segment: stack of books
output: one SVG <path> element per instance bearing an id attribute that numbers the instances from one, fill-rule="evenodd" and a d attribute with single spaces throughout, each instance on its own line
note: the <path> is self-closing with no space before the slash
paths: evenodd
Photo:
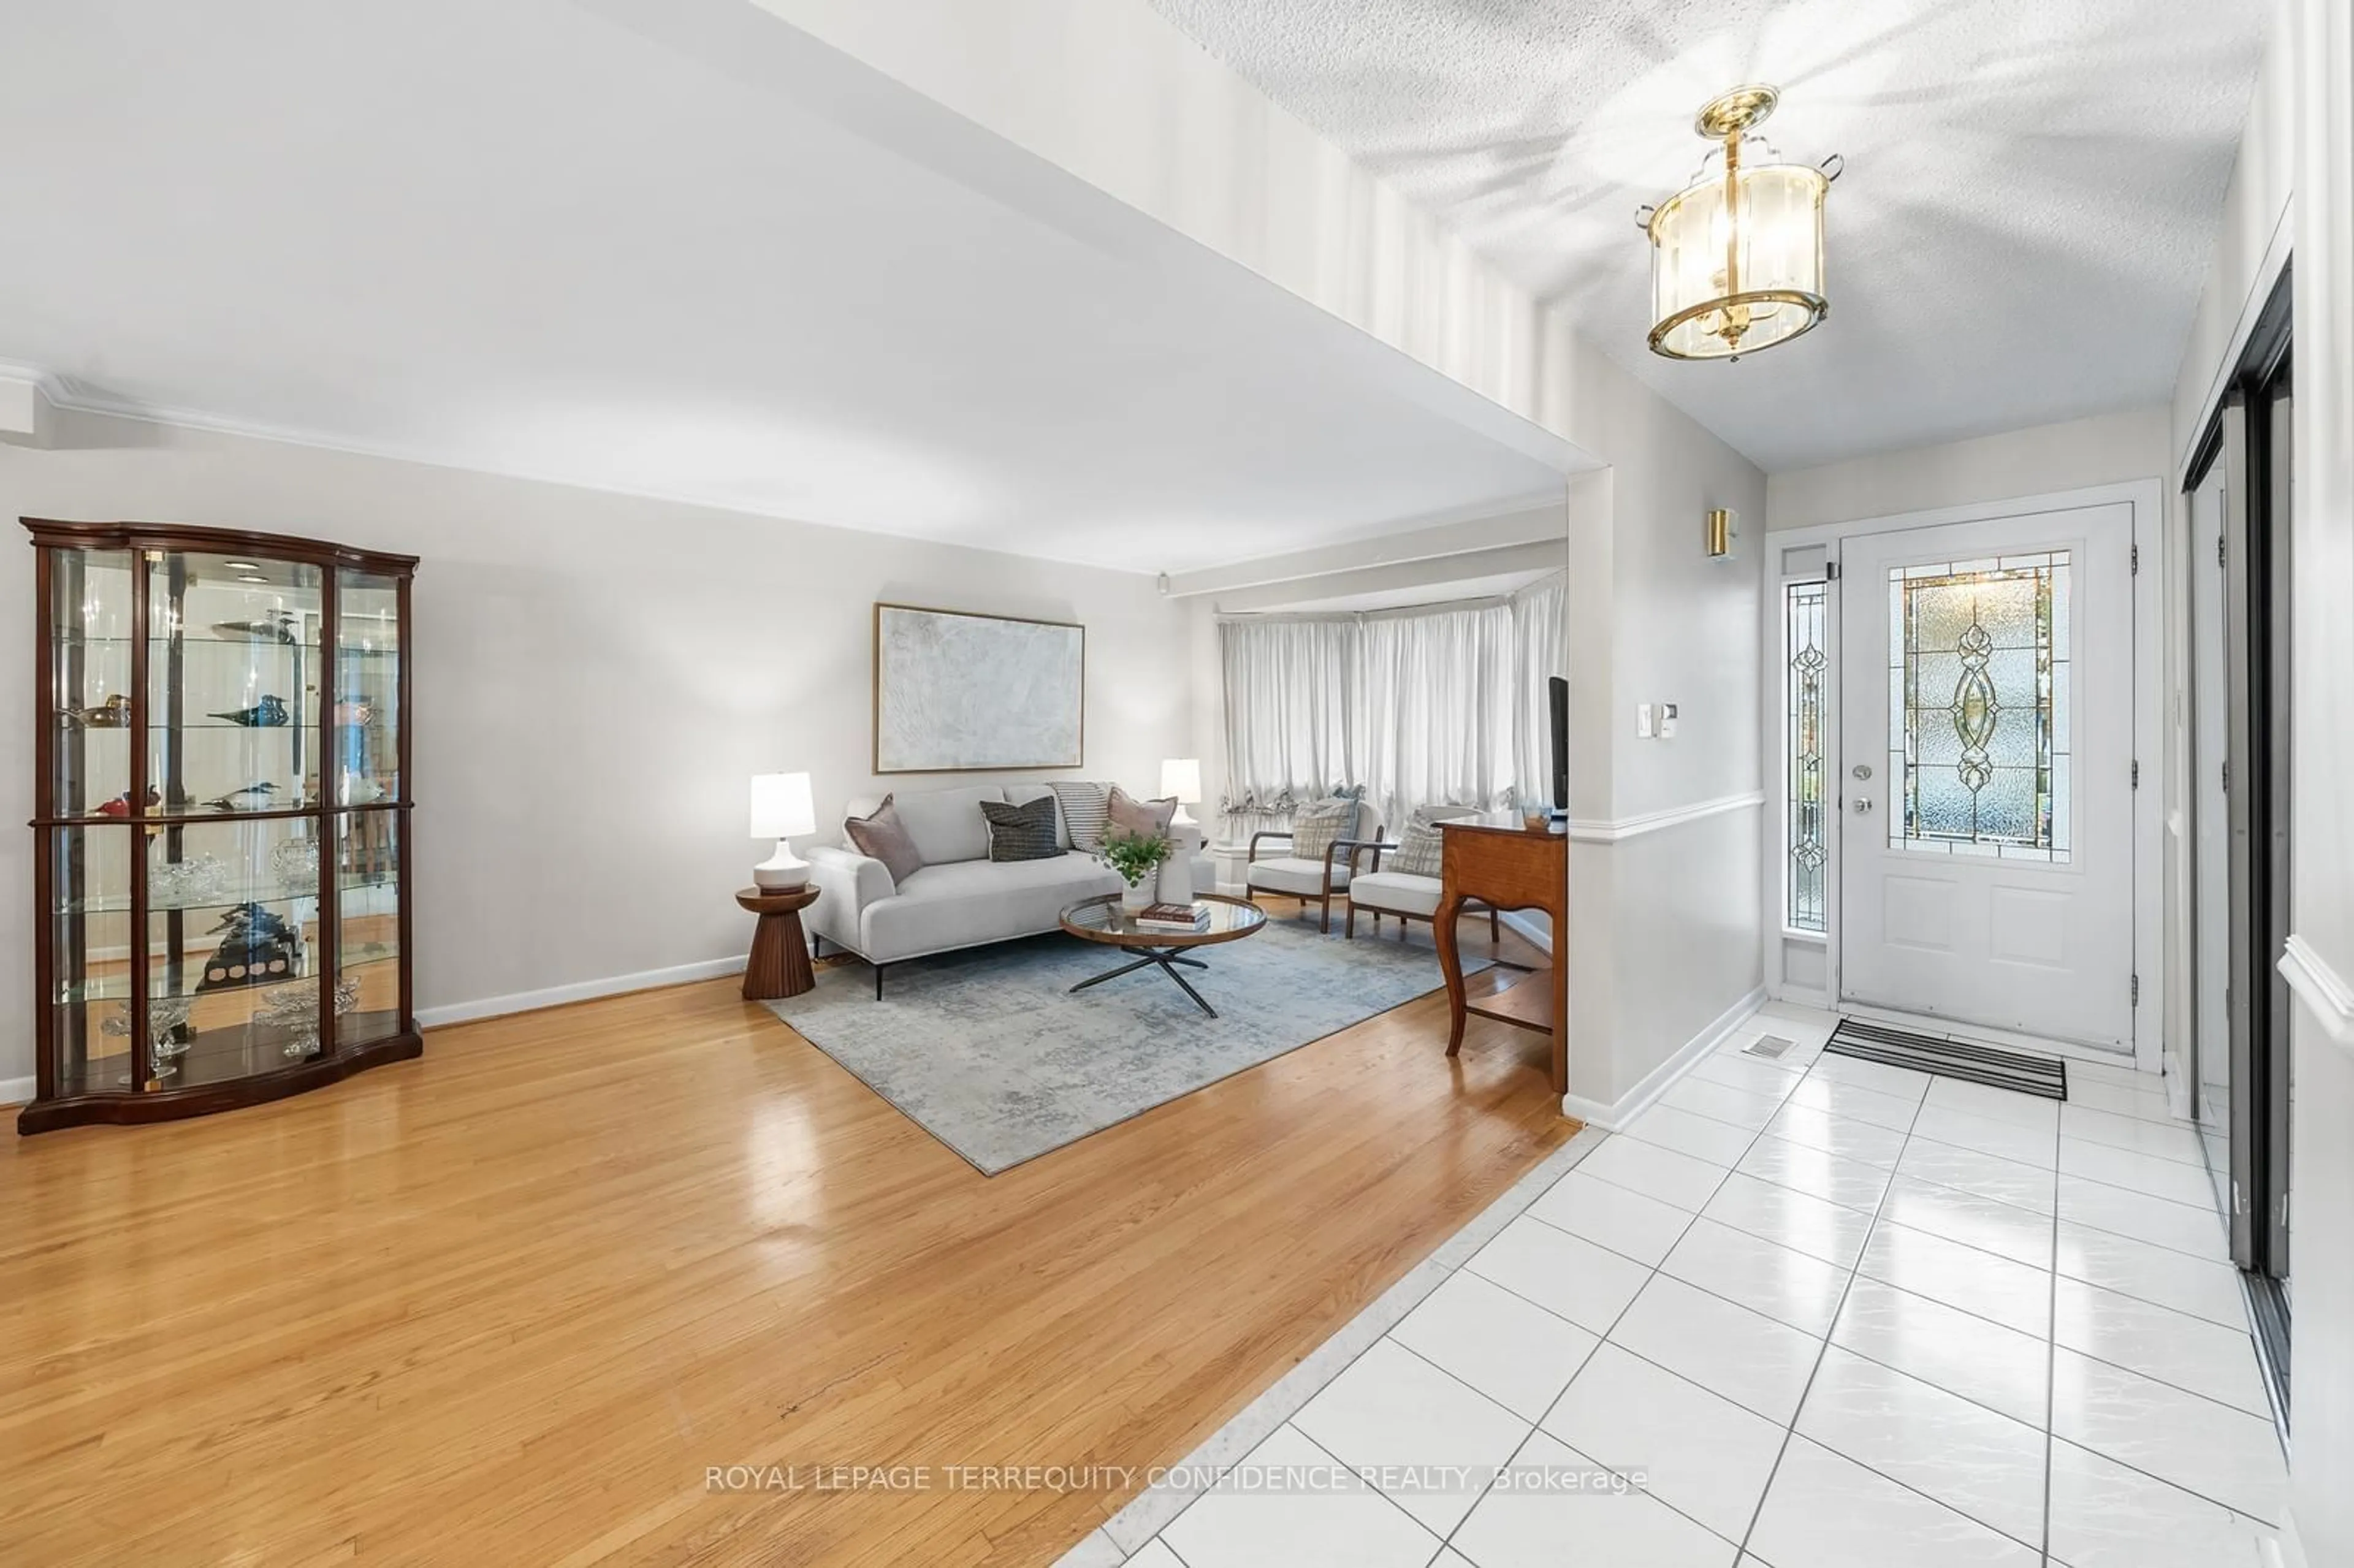
<path id="1" fill-rule="evenodd" d="M 1156 903 L 1138 912 L 1133 924 L 1140 929 L 1178 932 L 1206 932 L 1210 923 L 1209 910 L 1204 905 Z"/>

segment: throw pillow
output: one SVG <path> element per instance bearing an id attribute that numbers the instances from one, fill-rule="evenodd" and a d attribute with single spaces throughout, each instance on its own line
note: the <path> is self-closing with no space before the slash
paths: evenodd
<path id="1" fill-rule="evenodd" d="M 1091 855 L 1100 851 L 1106 824 L 1108 800 L 1104 785 L 1088 781 L 1059 781 L 1049 784 L 1062 808 L 1072 850 Z"/>
<path id="2" fill-rule="evenodd" d="M 1400 837 L 1399 847 L 1387 860 L 1388 870 L 1436 878 L 1442 874 L 1442 836 L 1436 824 L 1440 821 L 1479 815 L 1478 807 L 1452 806 L 1417 807 Z"/>
<path id="3" fill-rule="evenodd" d="M 1292 855 L 1311 860 L 1324 860 L 1335 841 L 1354 838 L 1361 801 L 1352 796 L 1337 794 L 1302 807 L 1295 812 L 1292 826 Z"/>
<path id="4" fill-rule="evenodd" d="M 1400 836 L 1399 846 L 1387 859 L 1386 869 L 1402 874 L 1437 878 L 1441 875 L 1443 844 L 1441 835 L 1436 825 L 1422 820 L 1418 813 Z"/>
<path id="5" fill-rule="evenodd" d="M 1110 789 L 1107 800 L 1107 833 L 1114 832 L 1166 838 L 1179 803 L 1173 797 L 1150 801 L 1139 801 L 1127 795 L 1117 784 Z"/>
<path id="6" fill-rule="evenodd" d="M 923 862 L 896 809 L 891 796 L 886 795 L 875 810 L 867 817 L 845 819 L 844 832 L 861 853 L 884 863 L 896 885 L 923 865 Z"/>
<path id="7" fill-rule="evenodd" d="M 1056 842 L 1055 798 L 1050 793 L 1019 805 L 983 801 L 979 806 L 988 823 L 990 861 L 999 863 L 1057 858 L 1063 853 Z"/>

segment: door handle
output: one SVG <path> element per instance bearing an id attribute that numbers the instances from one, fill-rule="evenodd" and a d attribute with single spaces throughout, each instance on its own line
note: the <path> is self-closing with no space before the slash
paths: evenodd
<path id="1" fill-rule="evenodd" d="M 1853 799 L 1850 808 L 1858 814 L 1869 813 L 1874 807 L 1871 798 L 1860 796 Z"/>
<path id="2" fill-rule="evenodd" d="M 1868 780 L 1872 775 L 1872 768 L 1867 764 L 1859 763 L 1851 768 L 1852 777 L 1860 780 Z"/>

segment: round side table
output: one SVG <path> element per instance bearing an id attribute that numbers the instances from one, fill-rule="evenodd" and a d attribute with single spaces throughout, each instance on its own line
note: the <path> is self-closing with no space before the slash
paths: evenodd
<path id="1" fill-rule="evenodd" d="M 806 885 L 800 889 L 772 890 L 751 887 L 740 889 L 736 895 L 740 906 L 758 916 L 742 989 L 743 998 L 752 1001 L 774 1000 L 803 994 L 814 987 L 814 976 L 799 912 L 815 902 L 820 889 Z"/>

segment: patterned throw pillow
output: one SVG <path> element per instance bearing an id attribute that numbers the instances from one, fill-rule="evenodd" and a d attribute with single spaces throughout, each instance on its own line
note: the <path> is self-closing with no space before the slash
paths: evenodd
<path id="1" fill-rule="evenodd" d="M 1461 806 L 1417 807 L 1400 837 L 1399 849 L 1387 859 L 1387 868 L 1399 873 L 1438 878 L 1442 874 L 1443 837 L 1437 825 L 1439 821 L 1478 815 L 1477 808 Z"/>
<path id="2" fill-rule="evenodd" d="M 1437 878 L 1441 875 L 1443 842 L 1440 832 L 1436 825 L 1421 819 L 1418 813 L 1400 836 L 1399 848 L 1387 858 L 1386 869 L 1402 874 Z"/>
<path id="3" fill-rule="evenodd" d="M 887 795 L 869 817 L 845 819 L 844 833 L 861 853 L 882 862 L 896 885 L 923 866 L 923 862 L 896 811 L 892 797 Z"/>
<path id="4" fill-rule="evenodd" d="M 989 828 L 989 860 L 999 863 L 1056 858 L 1063 853 L 1056 842 L 1055 797 L 1051 793 L 1018 806 L 984 800 L 979 803 Z"/>
<path id="5" fill-rule="evenodd" d="M 1322 861 L 1337 840 L 1354 838 L 1361 801 L 1349 796 L 1337 795 L 1310 803 L 1295 812 L 1292 826 L 1292 855 L 1302 858 Z"/>
<path id="6" fill-rule="evenodd" d="M 1089 855 L 1100 852 L 1107 821 L 1108 799 L 1104 784 L 1087 781 L 1056 781 L 1049 784 L 1061 806 L 1064 821 L 1067 825 L 1071 849 Z"/>
<path id="7" fill-rule="evenodd" d="M 1112 785 L 1107 800 L 1107 835 L 1113 832 L 1150 837 L 1167 838 L 1178 804 L 1173 797 L 1150 801 L 1139 801 L 1127 795 L 1119 786 Z"/>

